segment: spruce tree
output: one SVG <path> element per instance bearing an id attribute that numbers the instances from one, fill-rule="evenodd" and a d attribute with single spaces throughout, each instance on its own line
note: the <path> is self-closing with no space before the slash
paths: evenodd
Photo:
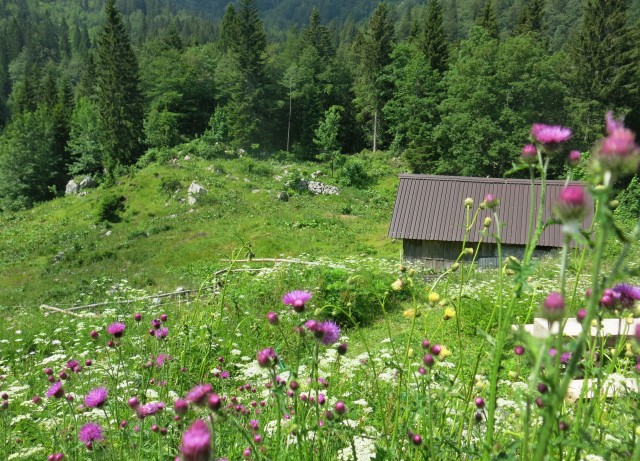
<path id="1" fill-rule="evenodd" d="M 379 137 L 383 134 L 384 129 L 381 116 L 382 109 L 391 96 L 392 90 L 392 83 L 383 78 L 385 69 L 391 62 L 391 55 L 394 39 L 394 26 L 387 3 L 382 2 L 375 10 L 370 20 L 365 34 L 355 38 L 353 48 L 359 63 L 358 75 L 355 90 L 356 98 L 355 102 L 360 111 L 360 118 L 370 120 L 372 128 L 371 135 L 373 152 L 377 150 Z"/>
<path id="2" fill-rule="evenodd" d="M 448 44 L 443 25 L 443 15 L 442 8 L 438 0 L 431 0 L 428 7 L 426 21 L 424 27 L 423 36 L 421 42 L 421 47 L 432 69 L 443 72 L 447 69 L 448 51 Z"/>
<path id="3" fill-rule="evenodd" d="M 246 148 L 254 144 L 264 145 L 268 143 L 273 133 L 270 133 L 270 122 L 268 112 L 269 104 L 266 100 L 269 83 L 266 66 L 266 50 L 267 42 L 262 22 L 259 16 L 255 0 L 241 0 L 237 16 L 238 22 L 238 36 L 234 38 L 236 45 L 232 52 L 232 56 L 237 72 L 238 82 L 234 89 L 228 108 L 229 117 L 232 123 L 230 133 L 238 147 Z"/>
<path id="4" fill-rule="evenodd" d="M 633 101 L 629 98 L 637 89 L 637 63 L 633 55 L 633 36 L 627 25 L 627 0 L 586 0 L 582 21 L 572 52 L 577 71 L 576 82 L 582 97 L 600 103 L 606 108 L 616 108 L 633 107 Z"/>
<path id="5" fill-rule="evenodd" d="M 499 39 L 499 30 L 497 18 L 495 10 L 493 3 L 493 0 L 487 0 L 484 8 L 481 15 L 478 19 L 477 23 L 486 30 L 491 38 L 495 39 Z"/>
<path id="6" fill-rule="evenodd" d="M 518 24 L 516 30 L 518 34 L 531 32 L 539 34 L 544 34 L 546 30 L 544 23 L 545 4 L 547 0 L 528 0 L 523 6 L 518 20 Z"/>
<path id="7" fill-rule="evenodd" d="M 96 71 L 97 79 L 97 98 L 100 111 L 101 141 L 104 158 L 104 167 L 108 174 L 114 174 L 114 170 L 121 166 L 129 165 L 135 162 L 142 152 L 142 138 L 143 102 L 139 86 L 138 62 L 132 48 L 130 38 L 124 26 L 122 15 L 115 6 L 115 0 L 107 0 L 104 10 L 107 18 L 98 38 L 98 59 Z"/>
<path id="8" fill-rule="evenodd" d="M 225 13 L 221 21 L 220 32 L 220 45 L 223 52 L 227 52 L 236 50 L 237 41 L 240 34 L 239 28 L 238 17 L 233 3 L 229 3 L 226 8 Z"/>

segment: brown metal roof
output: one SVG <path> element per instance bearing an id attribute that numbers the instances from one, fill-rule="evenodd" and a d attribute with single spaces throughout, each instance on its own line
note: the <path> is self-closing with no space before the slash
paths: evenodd
<path id="1" fill-rule="evenodd" d="M 463 241 L 466 222 L 466 213 L 463 201 L 468 197 L 474 198 L 474 211 L 488 193 L 495 195 L 500 201 L 498 215 L 504 224 L 502 231 L 502 242 L 506 244 L 526 244 L 529 215 L 530 191 L 531 180 L 517 179 L 484 178 L 401 174 L 393 215 L 388 235 L 393 238 L 441 241 Z M 552 204 L 556 202 L 560 192 L 565 183 L 558 180 L 547 180 L 544 217 L 545 221 L 552 217 Z M 561 247 L 563 238 L 560 225 L 551 225 L 542 233 L 538 246 Z M 494 217 L 492 210 L 481 210 L 477 222 L 473 227 L 468 238 L 468 242 L 479 242 L 483 222 L 486 216 Z M 536 202 L 539 202 L 541 189 L 540 181 L 536 181 Z M 489 234 L 495 233 L 495 222 L 489 229 Z M 589 224 L 592 219 L 592 212 L 584 221 Z M 483 241 L 496 242 L 494 238 L 488 237 Z M 593 208 L 590 197 L 589 210 Z"/>

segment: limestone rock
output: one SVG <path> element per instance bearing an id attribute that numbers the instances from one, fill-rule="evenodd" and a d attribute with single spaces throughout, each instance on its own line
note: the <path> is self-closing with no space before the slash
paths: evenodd
<path id="1" fill-rule="evenodd" d="M 92 178 L 87 176 L 82 179 L 79 185 L 80 189 L 83 189 L 94 188 L 97 186 L 97 182 Z"/>
<path id="2" fill-rule="evenodd" d="M 78 184 L 72 179 L 66 184 L 65 191 L 65 195 L 69 195 L 76 194 L 79 192 L 80 188 L 79 184 Z"/>
<path id="3" fill-rule="evenodd" d="M 197 196 L 201 195 L 205 195 L 209 192 L 207 189 L 193 181 L 189 187 L 188 192 L 188 202 L 191 206 L 197 202 Z"/>

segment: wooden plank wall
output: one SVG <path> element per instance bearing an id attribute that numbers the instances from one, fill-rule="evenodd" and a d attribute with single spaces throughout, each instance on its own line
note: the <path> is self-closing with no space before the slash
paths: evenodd
<path id="1" fill-rule="evenodd" d="M 462 242 L 429 241 L 406 239 L 403 241 L 404 259 L 406 263 L 420 265 L 427 269 L 438 271 L 446 270 L 452 263 L 456 261 L 462 249 Z M 480 246 L 479 254 L 476 259 L 479 268 L 494 268 L 499 266 L 499 262 L 497 256 L 497 245 L 492 243 L 485 243 Z M 502 245 L 503 258 L 510 256 L 514 256 L 521 260 L 524 255 L 524 251 L 525 247 L 521 245 Z M 541 257 L 549 253 L 550 248 L 537 248 L 534 252 L 534 257 Z M 473 256 L 464 256 L 465 262 L 471 262 Z M 477 243 L 470 243 L 466 245 L 476 250 Z"/>

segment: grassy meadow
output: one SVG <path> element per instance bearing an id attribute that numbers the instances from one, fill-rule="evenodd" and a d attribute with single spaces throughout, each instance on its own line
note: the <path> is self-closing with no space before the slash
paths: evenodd
<path id="1" fill-rule="evenodd" d="M 151 163 L 114 184 L 44 204 L 30 211 L 4 215 L 0 301 L 3 316 L 0 345 L 0 460 L 356 460 L 557 459 L 594 460 L 640 459 L 640 412 L 638 408 L 638 332 L 609 343 L 600 335 L 565 339 L 556 334 L 542 340 L 511 328 L 544 314 L 554 294 L 562 293 L 562 315 L 591 324 L 616 315 L 623 326 L 637 317 L 636 243 L 618 241 L 608 205 L 599 205 L 590 248 L 557 253 L 542 259 L 509 260 L 499 269 L 479 271 L 462 260 L 440 275 L 399 264 L 400 243 L 385 238 L 397 184 L 395 160 L 381 155 L 373 164 L 368 188 L 342 187 L 339 196 L 315 196 L 295 191 L 291 184 L 319 169 L 317 164 L 292 164 L 247 158 L 207 160 L 180 156 L 176 162 Z M 124 205 L 112 222 L 99 221 L 96 213 L 111 196 Z M 210 191 L 194 205 L 188 205 L 186 191 L 193 180 Z M 577 401 L 565 399 L 569 381 L 582 377 L 587 380 Z M 609 204 L 613 188 L 590 188 L 599 204 Z M 99 302 L 103 304 L 63 313 L 39 307 L 42 303 L 62 308 Z M 173 296 L 157 296 L 179 286 L 186 290 Z M 283 189 L 290 193 L 287 203 L 274 198 Z M 605 390 L 617 383 L 616 398 L 608 398 Z M 287 258 L 289 262 L 262 262 L 260 258 Z M 318 180 L 333 184 L 328 170 Z M 605 303 L 608 293 L 618 301 Z M 542 162 L 535 171 L 547 173 Z"/>

